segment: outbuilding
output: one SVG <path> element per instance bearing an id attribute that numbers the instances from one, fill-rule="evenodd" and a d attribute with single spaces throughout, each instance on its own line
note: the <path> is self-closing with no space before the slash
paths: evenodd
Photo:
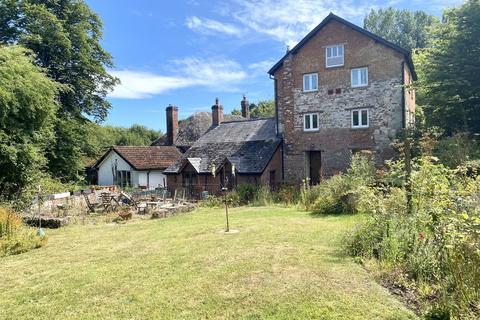
<path id="1" fill-rule="evenodd" d="M 98 185 L 117 185 L 121 187 L 141 187 L 149 189 L 167 186 L 167 181 L 163 171 L 172 164 L 176 162 L 182 155 L 176 146 L 113 146 L 100 158 L 94 166 L 97 172 L 98 181 Z"/>

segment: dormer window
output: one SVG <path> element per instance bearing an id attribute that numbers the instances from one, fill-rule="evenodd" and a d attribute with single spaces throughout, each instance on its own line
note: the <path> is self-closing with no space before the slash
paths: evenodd
<path id="1" fill-rule="evenodd" d="M 341 44 L 339 45 L 334 45 L 326 47 L 326 66 L 327 68 L 332 67 L 344 66 L 344 46 L 345 45 Z"/>
<path id="2" fill-rule="evenodd" d="M 304 74 L 303 79 L 303 90 L 304 92 L 308 92 L 317 91 L 318 89 L 318 74 L 316 73 L 313 73 L 309 74 Z"/>

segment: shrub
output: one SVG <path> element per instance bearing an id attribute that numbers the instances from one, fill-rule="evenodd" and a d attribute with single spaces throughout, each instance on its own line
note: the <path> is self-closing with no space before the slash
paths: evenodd
<path id="1" fill-rule="evenodd" d="M 308 179 L 303 182 L 301 193 L 301 202 L 304 206 L 306 210 L 321 214 L 331 214 L 354 213 L 358 211 L 357 206 L 359 194 L 363 188 L 374 185 L 376 177 L 376 170 L 370 155 L 360 154 L 356 154 L 352 156 L 352 163 L 346 174 L 338 174 L 327 180 L 322 181 L 319 185 L 310 187 Z"/>
<path id="2" fill-rule="evenodd" d="M 273 196 L 269 189 L 265 186 L 260 186 L 248 184 L 244 184 L 237 186 L 234 190 L 227 193 L 227 201 L 229 206 L 234 207 L 245 205 L 254 205 L 263 206 L 268 205 L 274 202 Z M 223 194 L 218 196 L 209 196 L 206 200 L 202 201 L 202 205 L 208 207 L 221 207 L 225 205 L 225 199 Z"/>
<path id="3" fill-rule="evenodd" d="M 300 198 L 300 193 L 298 190 L 297 186 L 293 185 L 282 185 L 276 192 L 272 194 L 272 198 L 273 202 L 279 203 L 283 203 L 285 206 L 289 206 L 299 202 Z"/>
<path id="4" fill-rule="evenodd" d="M 357 210 L 367 215 L 367 219 L 349 233 L 345 240 L 345 249 L 353 256 L 378 259 L 388 275 L 399 270 L 420 287 L 429 294 L 422 295 L 419 290 L 419 299 L 424 301 L 424 312 L 431 317 L 442 316 L 464 318 L 478 318 L 480 307 L 480 237 L 480 178 L 467 175 L 465 171 L 449 169 L 440 164 L 435 164 L 430 157 L 425 157 L 413 162 L 412 182 L 413 212 L 407 213 L 405 186 L 384 182 L 383 187 L 367 186 L 358 194 Z M 403 163 L 400 162 L 389 167 L 384 177 L 396 177 Z"/>
<path id="5" fill-rule="evenodd" d="M 465 165 L 469 161 L 480 158 L 480 145 L 475 141 L 470 138 L 469 134 L 465 133 L 458 133 L 451 137 L 446 137 L 439 140 L 433 149 L 433 155 L 440 159 L 441 163 L 451 168 L 455 168 L 461 165 Z"/>
<path id="6" fill-rule="evenodd" d="M 217 208 L 226 206 L 225 205 L 225 196 L 223 195 L 209 195 L 208 198 L 200 202 L 201 206 L 208 207 Z M 227 193 L 227 204 L 231 207 L 237 207 L 241 205 L 240 197 L 239 196 L 237 192 L 233 191 Z"/>
<path id="7" fill-rule="evenodd" d="M 22 253 L 41 246 L 44 244 L 45 239 L 37 235 L 37 233 L 35 229 L 24 226 L 20 217 L 10 209 L 4 207 L 0 207 L 0 256 L 3 256 Z"/>
<path id="8" fill-rule="evenodd" d="M 235 188 L 235 192 L 238 194 L 239 200 L 242 205 L 248 204 L 254 201 L 258 196 L 259 190 L 261 187 L 251 184 L 241 184 Z"/>
<path id="9" fill-rule="evenodd" d="M 12 211 L 6 208 L 0 207 L 0 238 L 9 237 L 13 236 L 13 235 L 16 231 L 22 227 L 22 222 L 20 217 Z"/>

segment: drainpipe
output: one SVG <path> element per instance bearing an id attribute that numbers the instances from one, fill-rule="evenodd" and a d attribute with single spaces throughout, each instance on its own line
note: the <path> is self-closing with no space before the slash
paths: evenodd
<path id="1" fill-rule="evenodd" d="M 402 85 L 402 95 L 401 99 L 402 111 L 402 121 L 403 129 L 406 129 L 407 125 L 406 112 L 405 90 L 405 76 L 404 72 L 405 68 L 405 63 L 403 60 L 401 64 Z"/>
<path id="2" fill-rule="evenodd" d="M 150 172 L 152 171 L 148 170 L 147 173 L 147 190 L 149 190 L 150 185 L 149 184 L 149 180 Z"/>

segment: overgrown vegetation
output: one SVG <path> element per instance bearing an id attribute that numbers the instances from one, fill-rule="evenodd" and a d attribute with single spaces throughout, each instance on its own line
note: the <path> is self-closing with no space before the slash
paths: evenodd
<path id="1" fill-rule="evenodd" d="M 25 226 L 22 221 L 19 215 L 18 215 L 9 208 L 0 207 L 0 257 L 10 255 L 22 253 L 42 246 L 45 242 L 45 238 L 38 236 L 36 230 Z"/>
<path id="2" fill-rule="evenodd" d="M 281 204 L 287 206 L 294 205 L 298 203 L 300 196 L 300 194 L 297 187 L 293 185 L 281 185 L 278 190 L 272 191 L 267 186 L 247 184 L 242 184 L 237 186 L 234 190 L 227 193 L 227 202 L 229 206 L 234 207 L 247 205 L 256 206 L 266 206 L 274 204 Z M 207 199 L 201 202 L 202 206 L 209 207 L 221 207 L 225 205 L 225 195 L 217 195 L 219 196 L 210 195 Z"/>
<path id="3" fill-rule="evenodd" d="M 365 188 L 373 184 L 375 179 L 375 167 L 371 155 L 367 155 L 359 153 L 352 156 L 351 166 L 345 174 L 340 174 L 323 181 L 319 184 L 315 186 L 310 186 L 308 179 L 303 181 L 301 192 L 301 203 L 307 211 L 311 211 L 318 214 L 331 214 L 356 213 L 356 202 L 360 192 Z"/>

